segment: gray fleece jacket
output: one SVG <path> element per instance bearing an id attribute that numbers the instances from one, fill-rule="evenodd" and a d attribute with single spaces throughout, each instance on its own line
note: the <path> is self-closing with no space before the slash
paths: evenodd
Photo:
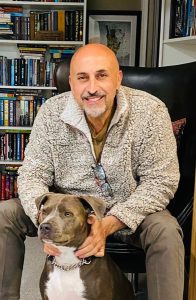
<path id="1" fill-rule="evenodd" d="M 179 173 L 175 139 L 173 133 L 170 118 L 165 104 L 155 97 L 145 92 L 121 86 L 117 96 L 117 108 L 107 132 L 107 138 L 101 156 L 101 161 L 106 173 L 113 192 L 113 197 L 103 196 L 100 188 L 96 183 L 92 167 L 96 165 L 96 161 L 90 132 L 83 112 L 74 99 L 70 91 L 51 98 L 42 106 L 35 120 L 29 143 L 26 148 L 24 163 L 19 169 L 18 185 L 19 197 L 26 213 L 36 225 L 37 210 L 33 199 L 49 191 L 49 186 L 55 186 L 61 193 L 84 194 L 91 195 L 105 199 L 107 206 L 107 214 L 115 216 L 130 228 L 130 233 L 134 232 L 138 226 L 147 215 L 164 209 L 176 191 L 179 179 Z"/>

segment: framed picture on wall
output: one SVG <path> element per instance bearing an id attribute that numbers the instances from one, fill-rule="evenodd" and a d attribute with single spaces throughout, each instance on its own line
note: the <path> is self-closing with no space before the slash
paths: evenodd
<path id="1" fill-rule="evenodd" d="M 100 43 L 106 45 L 113 50 L 116 55 L 121 66 L 139 66 L 140 43 L 141 23 L 141 12 L 139 11 L 89 11 L 87 15 L 87 36 L 86 43 Z"/>

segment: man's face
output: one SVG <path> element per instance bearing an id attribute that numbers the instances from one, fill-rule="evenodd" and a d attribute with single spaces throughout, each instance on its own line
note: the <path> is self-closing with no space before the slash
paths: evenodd
<path id="1" fill-rule="evenodd" d="M 116 92 L 120 85 L 122 77 L 121 71 L 118 70 L 117 65 L 113 61 L 114 59 L 105 55 L 97 53 L 97 55 L 93 54 L 85 55 L 83 56 L 81 55 L 75 59 L 70 71 L 70 83 L 71 89 L 75 99 L 78 103 L 84 110 L 87 116 L 87 117 L 96 118 L 101 117 L 110 112 L 112 108 Z"/>

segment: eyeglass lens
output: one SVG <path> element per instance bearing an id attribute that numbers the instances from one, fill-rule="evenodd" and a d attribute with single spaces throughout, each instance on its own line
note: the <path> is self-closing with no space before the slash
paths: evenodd
<path id="1" fill-rule="evenodd" d="M 106 179 L 106 175 L 104 170 L 102 166 L 100 165 L 96 165 L 96 167 L 93 167 L 94 173 L 96 177 L 100 180 L 105 180 Z"/>
<path id="2" fill-rule="evenodd" d="M 100 164 L 99 164 L 94 167 L 93 165 L 92 168 L 94 172 L 95 178 L 99 180 L 100 182 L 99 181 L 99 185 L 101 188 L 102 192 L 106 195 L 108 195 L 112 197 L 113 195 L 113 193 L 110 185 L 107 180 L 105 171 L 104 170 L 102 165 Z"/>

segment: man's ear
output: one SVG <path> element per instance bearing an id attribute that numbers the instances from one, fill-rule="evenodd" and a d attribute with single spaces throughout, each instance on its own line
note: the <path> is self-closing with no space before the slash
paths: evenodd
<path id="1" fill-rule="evenodd" d="M 119 70 L 118 77 L 118 84 L 117 91 L 119 89 L 123 78 L 123 74 L 122 70 Z"/>
<path id="2" fill-rule="evenodd" d="M 69 84 L 71 88 L 71 75 L 69 75 Z"/>
<path id="3" fill-rule="evenodd" d="M 78 197 L 84 206 L 85 207 L 90 208 L 95 214 L 98 219 L 100 219 L 104 217 L 104 214 L 106 209 L 106 205 L 105 201 L 99 198 L 94 197 L 92 196 L 82 195 Z"/>

